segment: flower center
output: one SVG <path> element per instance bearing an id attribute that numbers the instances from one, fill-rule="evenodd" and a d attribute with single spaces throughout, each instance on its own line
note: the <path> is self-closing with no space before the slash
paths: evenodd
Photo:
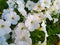
<path id="1" fill-rule="evenodd" d="M 33 19 L 31 22 L 32 23 L 34 23 Z"/>
<path id="2" fill-rule="evenodd" d="M 41 16 L 38 16 L 38 18 L 41 18 Z"/>
<path id="3" fill-rule="evenodd" d="M 28 5 L 31 6 L 31 5 L 32 4 Z"/>
<path id="4" fill-rule="evenodd" d="M 11 16 L 12 20 L 16 19 L 12 16 L 12 18 Z"/>
<path id="5" fill-rule="evenodd" d="M 40 5 L 36 6 L 39 8 L 40 8 Z"/>
<path id="6" fill-rule="evenodd" d="M 2 25 L 0 27 L 3 28 L 6 26 Z"/>
<path id="7" fill-rule="evenodd" d="M 23 30 L 25 28 L 23 27 L 20 29 Z"/>

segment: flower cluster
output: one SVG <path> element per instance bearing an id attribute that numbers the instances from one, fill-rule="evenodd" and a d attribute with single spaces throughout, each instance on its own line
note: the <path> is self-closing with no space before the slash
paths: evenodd
<path id="1" fill-rule="evenodd" d="M 0 23 L 0 45 L 48 45 L 47 42 L 47 38 L 49 35 L 47 27 L 48 27 L 47 21 L 48 23 L 47 19 L 50 21 L 54 21 L 52 23 L 54 24 L 59 21 L 58 16 L 59 18 L 60 10 L 60 1 L 58 0 L 39 0 L 36 2 L 35 2 L 32 0 L 26 0 L 28 1 L 22 0 L 8 0 L 6 3 L 8 4 L 8 8 L 3 10 L 3 12 L 1 16 Z M 41 36 L 41 35 L 43 31 L 44 35 Z M 60 36 L 57 34 L 55 34 L 59 36 L 60 39 Z M 9 42 L 11 39 L 11 43 Z M 56 17 L 54 17 L 55 14 Z"/>

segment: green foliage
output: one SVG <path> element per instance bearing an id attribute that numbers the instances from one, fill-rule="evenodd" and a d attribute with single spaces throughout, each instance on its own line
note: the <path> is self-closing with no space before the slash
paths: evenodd
<path id="1" fill-rule="evenodd" d="M 59 37 L 56 35 L 52 35 L 48 37 L 47 40 L 47 45 L 56 45 L 59 40 Z"/>
<path id="2" fill-rule="evenodd" d="M 8 0 L 0 0 L 0 12 L 4 11 L 2 10 L 8 8 L 8 6 L 6 2 Z"/>
<path id="3" fill-rule="evenodd" d="M 53 21 L 49 21 L 47 18 L 47 29 L 48 35 L 59 34 L 60 34 L 60 24 L 58 23 L 59 21 L 57 23 L 53 23 Z"/>
<path id="4" fill-rule="evenodd" d="M 31 37 L 33 45 L 34 44 L 39 42 L 37 41 L 41 41 L 41 43 L 43 43 L 45 39 L 45 33 L 42 31 L 34 30 L 36 31 L 31 32 Z"/>

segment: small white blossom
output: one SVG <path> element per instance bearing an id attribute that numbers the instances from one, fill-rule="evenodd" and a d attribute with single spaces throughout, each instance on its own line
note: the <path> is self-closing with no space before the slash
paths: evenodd
<path id="1" fill-rule="evenodd" d="M 16 22 L 18 22 L 20 18 L 19 15 L 17 15 L 13 10 L 7 9 L 9 10 L 4 10 L 3 14 L 2 15 L 2 19 L 4 19 L 8 21 L 12 24 L 14 25 L 18 23 Z M 5 13 L 5 11 L 6 11 L 6 12 Z M 8 13 L 8 11 L 9 11 L 9 12 Z"/>
<path id="2" fill-rule="evenodd" d="M 41 7 L 41 6 L 40 2 L 38 2 L 33 9 L 33 10 L 40 11 L 44 9 L 44 7 Z"/>
<path id="3" fill-rule="evenodd" d="M 27 0 L 26 7 L 30 10 L 31 10 L 35 7 L 35 3 L 29 0 L 28 2 Z"/>
<path id="4" fill-rule="evenodd" d="M 27 45 L 31 45 L 32 44 L 32 40 L 31 40 L 29 31 L 25 30 L 20 30 L 16 28 L 15 31 L 15 36 L 16 34 L 15 40 L 15 44 L 18 45 L 23 45 L 23 44 Z"/>
<path id="5" fill-rule="evenodd" d="M 28 16 L 25 22 L 26 27 L 31 31 L 35 31 L 34 30 L 39 28 L 40 26 L 40 24 L 39 24 L 41 21 L 38 16 L 34 15 L 28 14 Z"/>
<path id="6" fill-rule="evenodd" d="M 0 20 L 0 33 L 1 35 L 0 36 L 3 36 L 10 33 L 11 31 L 10 27 L 10 23 L 7 21 L 3 21 L 1 18 Z"/>
<path id="7" fill-rule="evenodd" d="M 15 38 L 14 44 L 15 43 L 17 45 L 25 45 L 23 44 L 27 45 L 31 45 L 32 43 L 32 41 L 30 37 L 30 33 L 25 26 L 25 24 L 23 23 L 19 23 L 14 30 L 13 34 L 14 32 L 14 34 L 11 36 Z M 14 35 L 16 36 L 13 36 Z"/>
<path id="8" fill-rule="evenodd" d="M 42 8 L 43 7 L 46 8 L 44 7 L 50 8 L 51 0 L 39 0 Z"/>
<path id="9" fill-rule="evenodd" d="M 7 3 L 9 7 L 10 8 L 14 8 L 12 9 L 16 8 L 17 5 L 16 4 L 15 0 L 8 0 Z"/>

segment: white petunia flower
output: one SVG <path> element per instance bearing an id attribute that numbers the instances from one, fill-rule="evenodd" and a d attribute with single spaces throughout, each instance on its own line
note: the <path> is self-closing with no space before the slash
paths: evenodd
<path id="1" fill-rule="evenodd" d="M 46 8 L 44 7 L 50 8 L 51 0 L 39 0 L 42 8 L 43 7 Z"/>
<path id="2" fill-rule="evenodd" d="M 31 10 L 35 7 L 35 3 L 29 0 L 28 2 L 27 0 L 26 7 L 30 10 Z"/>
<path id="3" fill-rule="evenodd" d="M 3 36 L 10 33 L 11 31 L 10 26 L 11 24 L 7 21 L 3 21 L 1 18 L 0 20 L 0 36 Z"/>
<path id="4" fill-rule="evenodd" d="M 16 4 L 15 0 L 8 0 L 7 3 L 9 7 L 10 8 L 14 8 L 12 9 L 16 8 L 17 5 Z"/>
<path id="5" fill-rule="evenodd" d="M 40 11 L 44 9 L 44 7 L 41 7 L 41 6 L 40 2 L 38 2 L 33 9 L 33 10 Z"/>
<path id="6" fill-rule="evenodd" d="M 18 20 L 20 19 L 19 15 L 16 14 L 13 10 L 9 9 L 8 10 L 4 10 L 3 14 L 2 15 L 2 19 L 4 19 L 8 21 L 12 24 L 14 25 L 17 24 Z M 5 13 L 5 11 L 6 11 L 6 12 Z M 9 11 L 9 12 L 8 13 L 8 11 Z"/>
<path id="7" fill-rule="evenodd" d="M 27 45 L 31 45 L 32 44 L 32 40 L 31 40 L 29 31 L 25 30 L 21 30 L 16 28 L 15 31 L 15 36 L 16 34 L 15 39 L 15 44 L 18 45 L 23 45 L 23 44 Z"/>
<path id="8" fill-rule="evenodd" d="M 39 22 L 40 23 L 41 22 L 40 18 L 36 15 L 34 15 L 28 14 L 28 16 L 25 22 L 26 27 L 31 31 L 35 31 L 34 30 L 39 28 L 40 26 Z"/>
<path id="9" fill-rule="evenodd" d="M 14 43 L 16 44 L 14 45 L 25 45 L 23 44 L 27 45 L 31 45 L 32 43 L 32 41 L 30 37 L 30 33 L 27 28 L 26 28 L 24 23 L 19 23 L 14 30 L 12 37 L 16 38 L 15 39 Z M 14 35 L 15 35 L 15 36 L 14 37 Z"/>
<path id="10" fill-rule="evenodd" d="M 14 33 L 12 34 L 12 38 L 15 38 L 16 35 L 20 37 L 19 34 L 20 34 L 20 32 L 24 32 L 26 30 L 26 32 L 29 36 L 28 37 L 30 36 L 30 33 L 28 32 L 29 30 L 26 27 L 24 23 L 18 23 L 18 25 L 16 26 L 16 28 L 14 29 L 15 31 L 12 31 Z M 17 34 L 15 35 L 15 34 Z M 23 31 L 24 30 L 24 31 Z"/>

